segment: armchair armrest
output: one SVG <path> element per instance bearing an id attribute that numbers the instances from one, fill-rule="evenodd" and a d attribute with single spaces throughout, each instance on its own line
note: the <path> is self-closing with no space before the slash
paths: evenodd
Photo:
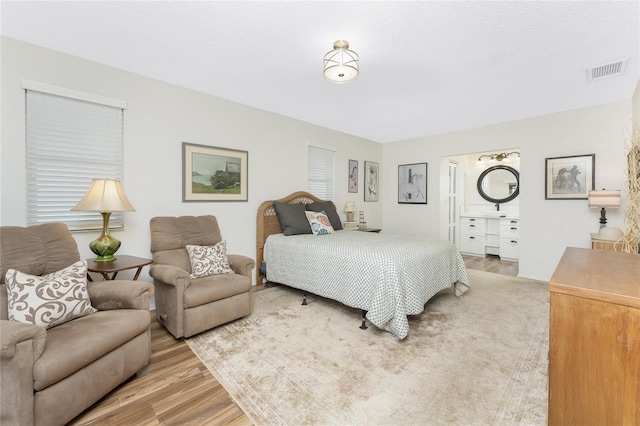
<path id="1" fill-rule="evenodd" d="M 4 361 L 13 358 L 16 354 L 16 347 L 19 343 L 31 340 L 33 349 L 33 362 L 40 357 L 44 350 L 46 339 L 46 330 L 42 327 L 35 325 L 6 320 L 0 320 L 0 343 L 1 341 L 0 358 Z"/>
<path id="2" fill-rule="evenodd" d="M 147 282 L 139 281 L 118 280 L 116 281 L 101 281 L 88 283 L 87 287 L 92 306 L 99 310 L 130 309 L 150 310 L 150 298 L 154 291 L 153 285 Z"/>
<path id="3" fill-rule="evenodd" d="M 190 283 L 190 274 L 186 271 L 182 269 L 172 265 L 160 264 L 154 264 L 150 266 L 149 275 L 156 280 L 169 285 L 173 286 L 177 286 L 179 280 L 183 280 L 187 288 Z"/>
<path id="4" fill-rule="evenodd" d="M 246 276 L 251 278 L 251 273 L 255 265 L 254 260 L 248 257 L 243 255 L 233 254 L 229 254 L 228 257 L 230 267 L 238 274 Z"/>

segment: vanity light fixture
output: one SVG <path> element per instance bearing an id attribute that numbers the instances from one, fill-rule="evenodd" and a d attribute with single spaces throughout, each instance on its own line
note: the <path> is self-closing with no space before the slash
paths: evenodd
<path id="1" fill-rule="evenodd" d="M 357 53 L 349 49 L 349 45 L 348 41 L 342 40 L 336 40 L 333 46 L 335 49 L 325 54 L 324 59 L 324 78 L 333 83 L 340 84 L 346 83 L 351 81 L 358 77 L 359 71 L 359 57 Z"/>
<path id="2" fill-rule="evenodd" d="M 478 159 L 478 163 L 480 163 L 486 161 L 491 161 L 489 162 L 498 161 L 502 161 L 506 159 L 510 158 L 513 156 L 518 158 L 520 157 L 520 153 L 516 151 L 511 152 L 505 153 L 505 152 L 493 154 L 487 154 L 481 155 Z"/>

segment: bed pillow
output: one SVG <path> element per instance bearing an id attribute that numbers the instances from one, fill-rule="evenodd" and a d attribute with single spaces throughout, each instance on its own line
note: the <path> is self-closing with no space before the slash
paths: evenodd
<path id="1" fill-rule="evenodd" d="M 335 232 L 332 226 L 328 217 L 324 211 L 318 212 L 306 211 L 305 213 L 308 220 L 310 226 L 314 235 L 325 235 L 332 234 Z"/>
<path id="2" fill-rule="evenodd" d="M 226 250 L 226 241 L 223 240 L 212 246 L 185 245 L 188 253 L 192 270 L 190 277 L 192 279 L 206 276 L 224 274 L 233 274 L 234 272 L 230 267 Z"/>
<path id="3" fill-rule="evenodd" d="M 304 204 L 299 203 L 295 204 L 291 204 L 273 201 L 273 204 L 277 217 L 284 235 L 312 234 L 311 228 L 305 214 L 306 209 Z"/>
<path id="4" fill-rule="evenodd" d="M 322 202 L 314 202 L 306 205 L 307 210 L 317 212 L 324 211 L 329 219 L 334 230 L 339 230 L 343 229 L 342 222 L 338 214 L 334 203 L 330 201 L 326 201 Z"/>
<path id="5" fill-rule="evenodd" d="M 85 261 L 81 260 L 61 270 L 41 276 L 30 275 L 13 269 L 8 269 L 5 276 L 7 288 L 8 316 L 10 320 L 37 325 L 48 329 L 80 317 L 98 312 L 91 304 L 87 288 L 87 266 Z"/>

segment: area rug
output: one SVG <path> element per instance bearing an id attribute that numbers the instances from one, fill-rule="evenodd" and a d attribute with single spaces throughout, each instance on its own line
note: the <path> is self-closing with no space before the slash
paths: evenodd
<path id="1" fill-rule="evenodd" d="M 280 285 L 254 293 L 252 315 L 188 339 L 187 343 L 253 422 L 257 425 L 523 425 L 545 425 L 547 408 L 548 292 L 546 283 L 469 269 L 470 289 L 462 299 L 455 298 L 452 290 L 444 290 L 428 302 L 422 314 L 410 317 L 410 333 L 404 340 L 396 341 L 391 334 L 369 325 L 369 330 L 360 330 L 359 311 L 326 299 L 308 295 L 308 306 L 301 306 L 302 293 Z"/>

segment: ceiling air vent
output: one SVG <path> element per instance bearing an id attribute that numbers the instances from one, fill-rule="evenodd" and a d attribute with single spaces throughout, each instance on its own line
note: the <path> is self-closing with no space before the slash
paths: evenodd
<path id="1" fill-rule="evenodd" d="M 599 66 L 593 67 L 587 69 L 587 75 L 588 81 L 594 81 L 610 77 L 621 75 L 625 72 L 628 60 L 628 58 L 622 60 L 611 63 L 605 64 Z"/>

